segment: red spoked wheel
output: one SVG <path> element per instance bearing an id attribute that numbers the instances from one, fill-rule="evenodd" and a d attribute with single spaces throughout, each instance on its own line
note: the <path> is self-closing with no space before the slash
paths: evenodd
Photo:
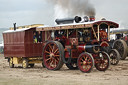
<path id="1" fill-rule="evenodd" d="M 109 55 L 105 52 L 101 52 L 98 54 L 98 58 L 97 56 L 95 60 L 95 65 L 96 69 L 100 71 L 104 71 L 107 70 L 110 64 L 110 59 Z"/>
<path id="2" fill-rule="evenodd" d="M 86 52 L 85 52 L 81 54 L 80 55 L 78 58 L 77 63 L 78 67 L 80 70 L 81 71 L 85 73 L 87 73 L 91 72 L 91 71 L 93 68 L 94 64 L 94 60 L 91 54 Z"/>
<path id="3" fill-rule="evenodd" d="M 46 68 L 50 70 L 59 70 L 63 65 L 62 56 L 64 56 L 64 49 L 61 43 L 57 41 L 50 41 L 44 46 L 43 53 L 43 62 Z"/>

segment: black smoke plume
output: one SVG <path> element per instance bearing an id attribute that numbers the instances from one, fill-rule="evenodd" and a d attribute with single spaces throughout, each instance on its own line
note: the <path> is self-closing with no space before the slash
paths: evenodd
<path id="1" fill-rule="evenodd" d="M 59 18 L 70 17 L 78 15 L 81 16 L 85 15 L 90 16 L 95 16 L 95 9 L 93 5 L 88 1 L 90 0 L 45 0 L 47 1 L 53 4 L 54 4 L 55 14 L 55 18 Z"/>

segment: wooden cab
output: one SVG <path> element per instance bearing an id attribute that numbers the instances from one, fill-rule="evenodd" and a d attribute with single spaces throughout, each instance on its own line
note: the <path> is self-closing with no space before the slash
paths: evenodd
<path id="1" fill-rule="evenodd" d="M 34 43 L 33 38 L 35 30 L 35 28 L 31 28 L 31 29 L 29 28 L 25 28 L 27 29 L 18 29 L 14 31 L 15 30 L 11 30 L 3 32 L 4 44 L 4 51 L 5 49 L 4 56 L 7 57 L 37 57 L 42 56 L 42 42 L 38 43 Z"/>

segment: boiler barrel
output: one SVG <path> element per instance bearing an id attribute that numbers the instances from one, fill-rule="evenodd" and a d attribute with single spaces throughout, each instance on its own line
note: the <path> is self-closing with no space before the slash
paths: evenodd
<path id="1" fill-rule="evenodd" d="M 96 53 L 99 51 L 100 51 L 100 45 L 82 45 L 84 44 L 80 45 L 77 47 L 80 52 L 83 51 L 81 52 L 87 51 L 85 52 Z"/>
<path id="2" fill-rule="evenodd" d="M 60 19 L 56 19 L 55 21 L 58 25 L 61 24 L 66 24 L 73 23 L 75 21 L 77 23 L 78 23 L 82 20 L 81 17 L 76 16 L 75 18 L 70 18 Z"/>
<path id="3" fill-rule="evenodd" d="M 57 19 L 54 21 L 58 24 L 64 24 L 73 23 L 74 22 L 74 18 L 66 18 L 68 19 L 64 18 L 66 19 Z"/>

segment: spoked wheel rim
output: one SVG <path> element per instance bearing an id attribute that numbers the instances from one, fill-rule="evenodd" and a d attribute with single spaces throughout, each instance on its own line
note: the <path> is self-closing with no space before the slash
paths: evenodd
<path id="1" fill-rule="evenodd" d="M 13 68 L 14 66 L 13 62 L 13 58 L 10 58 L 9 60 L 9 64 L 10 68 Z"/>
<path id="2" fill-rule="evenodd" d="M 28 68 L 28 60 L 27 59 L 23 59 L 22 64 L 23 69 L 24 68 Z"/>
<path id="3" fill-rule="evenodd" d="M 61 66 L 62 68 L 63 63 L 61 57 L 62 55 L 63 57 L 61 49 L 62 50 L 63 50 L 61 46 L 63 46 L 58 42 L 53 42 L 55 41 L 51 42 L 48 42 L 45 46 L 43 53 L 43 59 L 45 67 L 50 70 L 56 70 L 60 69 Z"/>
<path id="4" fill-rule="evenodd" d="M 91 71 L 94 65 L 94 60 L 91 54 L 87 53 L 82 53 L 79 57 L 77 63 L 78 63 L 78 67 L 82 72 L 87 73 Z"/>
<path id="5" fill-rule="evenodd" d="M 125 41 L 121 40 L 118 40 L 114 42 L 113 49 L 116 49 L 119 53 L 121 55 L 121 59 L 124 60 L 126 58 L 127 54 L 127 45 Z"/>
<path id="6" fill-rule="evenodd" d="M 111 51 L 109 55 L 110 55 L 110 61 L 112 65 L 117 65 L 118 64 L 120 59 L 120 55 L 118 51 L 115 49 L 111 50 Z"/>
<path id="7" fill-rule="evenodd" d="M 110 60 L 109 55 L 105 52 L 100 52 L 98 57 L 95 62 L 95 66 L 97 70 L 102 71 L 103 71 L 107 70 L 110 64 Z"/>

